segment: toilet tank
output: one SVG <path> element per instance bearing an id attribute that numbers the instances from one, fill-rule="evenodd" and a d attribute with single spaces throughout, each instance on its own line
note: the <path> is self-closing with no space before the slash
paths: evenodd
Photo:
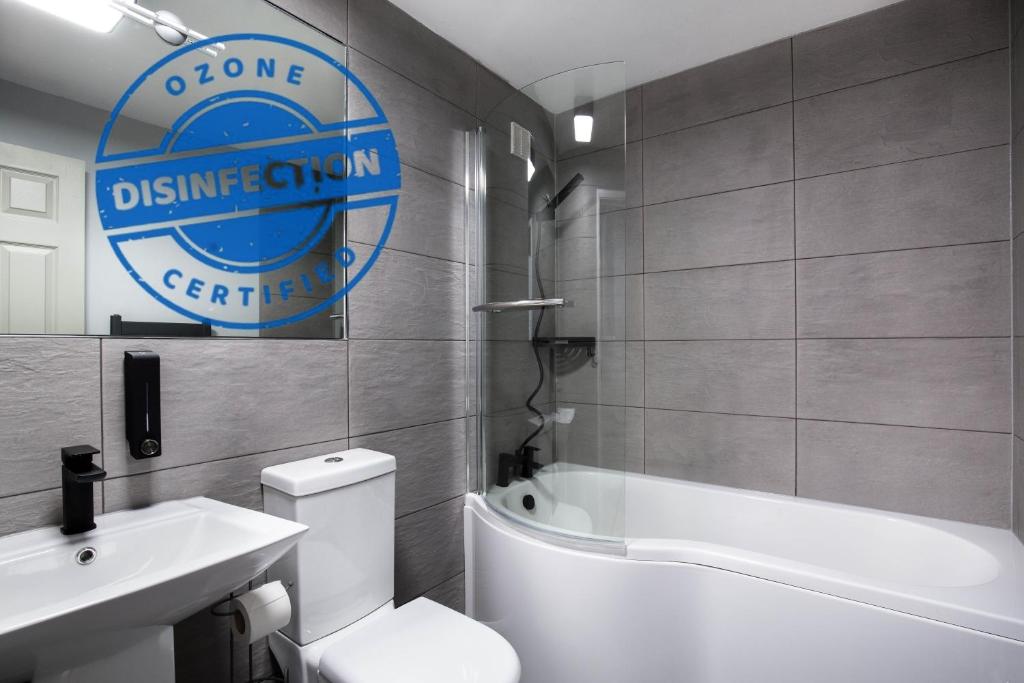
<path id="1" fill-rule="evenodd" d="M 394 524 L 395 460 L 393 456 L 365 449 L 355 449 L 265 468 L 262 472 L 264 512 L 304 524 L 310 528 L 294 548 L 269 570 L 270 580 L 281 580 L 289 590 L 292 606 L 292 620 L 281 632 L 298 644 L 303 645 L 335 632 L 362 618 L 394 598 Z"/>

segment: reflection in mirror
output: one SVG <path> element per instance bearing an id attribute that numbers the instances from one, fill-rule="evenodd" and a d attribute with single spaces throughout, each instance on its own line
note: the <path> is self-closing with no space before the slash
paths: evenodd
<path id="1" fill-rule="evenodd" d="M 124 11 L 88 1 L 0 0 L 0 233 L 0 333 L 181 336 L 253 336 L 343 338 L 345 299 L 331 300 L 347 270 L 339 254 L 347 248 L 343 214 L 322 203 L 295 208 L 238 203 L 223 209 L 221 214 L 160 216 L 163 202 L 177 210 L 187 202 L 226 193 L 222 176 L 175 176 L 161 187 L 133 181 L 128 172 L 118 175 L 118 155 L 151 149 L 182 158 L 215 148 L 227 155 L 243 152 L 254 144 L 248 118 L 237 111 L 207 125 L 176 127 L 180 116 L 212 95 L 208 82 L 232 80 L 233 91 L 260 90 L 250 113 L 264 123 L 272 114 L 278 132 L 302 133 L 306 115 L 320 121 L 345 121 L 347 82 L 343 72 L 326 68 L 312 75 L 318 84 L 302 97 L 302 111 L 283 114 L 262 102 L 278 95 L 283 103 L 303 73 L 294 69 L 291 47 L 241 40 L 217 42 L 180 58 L 182 80 L 152 79 L 142 82 L 120 111 L 114 112 L 122 96 L 148 68 L 175 52 L 174 44 L 239 33 L 271 34 L 295 41 L 345 65 L 345 47 L 266 3 L 249 0 L 124 0 Z M 124 239 L 120 252 L 112 246 L 113 230 L 97 205 L 97 175 L 112 170 L 110 189 L 118 209 L 152 209 L 151 229 L 161 228 L 174 239 Z M 191 297 L 189 316 L 146 289 L 163 278 L 178 295 Z M 312 308 L 317 312 L 294 322 L 268 328 L 217 325 L 224 320 L 252 322 L 287 319 Z M 217 271 L 244 271 L 230 289 L 218 287 Z M 279 172 L 301 180 L 305 161 L 291 159 Z M 249 183 L 245 191 L 264 192 L 255 178 L 228 177 L 227 183 Z M 273 272 L 238 265 L 270 260 L 280 264 Z M 181 250 L 180 266 L 168 269 L 169 249 Z M 100 143 L 109 120 L 109 135 Z"/>

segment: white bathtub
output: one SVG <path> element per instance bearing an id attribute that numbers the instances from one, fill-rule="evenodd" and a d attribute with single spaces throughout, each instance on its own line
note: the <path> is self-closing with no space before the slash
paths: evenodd
<path id="1" fill-rule="evenodd" d="M 611 474 L 588 467 L 557 465 L 486 500 L 472 493 L 465 508 L 467 613 L 505 635 L 521 656 L 524 683 L 1024 683 L 1024 547 L 1009 531 L 953 522 L 640 475 Z M 569 528 L 590 542 L 568 543 L 557 528 Z M 521 501 L 526 493 L 534 496 L 535 508 L 527 512 Z M 512 521 L 518 514 L 530 520 L 528 525 Z"/>

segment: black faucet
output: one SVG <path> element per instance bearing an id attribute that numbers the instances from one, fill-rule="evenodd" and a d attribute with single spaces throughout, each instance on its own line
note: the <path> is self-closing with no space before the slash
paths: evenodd
<path id="1" fill-rule="evenodd" d="M 522 446 L 514 453 L 499 453 L 496 481 L 497 486 L 507 487 L 514 476 L 520 476 L 524 478 L 533 478 L 534 470 L 539 469 L 543 466 L 535 461 L 535 455 L 539 448 L 532 446 Z"/>
<path id="2" fill-rule="evenodd" d="M 97 528 L 94 520 L 93 483 L 106 478 L 106 472 L 92 463 L 93 456 L 99 453 L 99 449 L 89 445 L 79 445 L 61 448 L 63 503 L 63 524 L 60 530 L 65 536 L 84 532 Z"/>

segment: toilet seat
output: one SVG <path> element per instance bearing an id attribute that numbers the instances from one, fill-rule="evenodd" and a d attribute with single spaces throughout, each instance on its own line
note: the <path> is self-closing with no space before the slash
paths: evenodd
<path id="1" fill-rule="evenodd" d="M 344 637 L 325 651 L 319 663 L 319 675 L 326 683 L 518 683 L 520 675 L 520 663 L 514 650 L 502 637 L 489 628 L 459 613 L 424 598 L 418 598 Z"/>

